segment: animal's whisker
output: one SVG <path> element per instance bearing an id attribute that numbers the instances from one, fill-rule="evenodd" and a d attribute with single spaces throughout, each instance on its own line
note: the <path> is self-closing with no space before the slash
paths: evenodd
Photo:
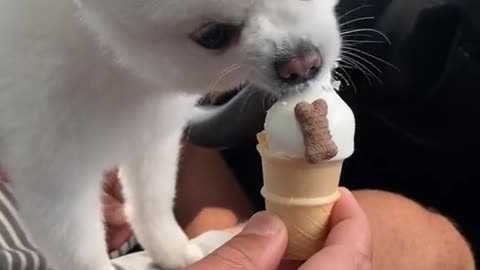
<path id="1" fill-rule="evenodd" d="M 339 26 L 340 28 L 346 25 L 357 22 L 361 21 L 372 20 L 376 18 L 374 17 L 370 16 L 368 17 L 363 17 L 350 20 L 346 22 L 340 24 Z"/>
<path id="2" fill-rule="evenodd" d="M 363 44 L 384 44 L 385 42 L 385 41 L 367 40 L 356 40 L 344 39 L 343 42 L 344 46 L 346 44 L 350 45 Z"/>
<path id="3" fill-rule="evenodd" d="M 367 73 L 369 74 L 381 84 L 383 84 L 382 80 L 367 66 L 359 61 L 350 57 L 345 56 L 345 60 L 347 60 L 351 62 L 352 65 L 353 63 L 362 68 L 367 75 Z"/>
<path id="4" fill-rule="evenodd" d="M 347 34 L 342 36 L 343 41 L 344 40 L 347 40 L 347 38 L 351 39 L 352 38 L 370 38 L 375 37 L 371 34 L 365 34 L 353 33 L 351 34 Z M 358 41 L 360 41 L 359 39 Z"/>
<path id="5" fill-rule="evenodd" d="M 234 69 L 242 65 L 238 64 L 232 64 L 232 65 L 223 70 L 219 75 L 220 78 L 222 76 L 226 73 L 230 72 L 231 69 Z"/>
<path id="6" fill-rule="evenodd" d="M 371 68 L 366 65 L 368 64 L 363 63 L 356 59 L 352 57 L 348 56 L 343 56 L 346 58 L 344 59 L 351 62 L 349 63 L 354 63 L 356 66 L 361 68 L 374 78 L 376 78 L 378 79 L 376 74 Z"/>
<path id="7" fill-rule="evenodd" d="M 346 84 L 348 86 L 350 86 L 350 81 L 347 80 L 346 77 L 337 70 L 335 70 L 332 72 L 332 76 L 337 80 L 339 80 Z"/>
<path id="8" fill-rule="evenodd" d="M 359 65 L 355 63 L 349 58 L 345 56 L 342 59 L 342 63 L 340 65 L 341 67 L 346 68 L 347 68 L 360 71 L 360 72 L 364 73 L 364 71 Z"/>
<path id="9" fill-rule="evenodd" d="M 339 69 L 345 73 L 345 75 L 344 75 L 337 71 L 335 72 L 344 78 L 346 77 L 348 79 L 347 82 L 348 82 L 348 80 L 350 81 L 351 85 L 352 86 L 355 93 L 357 92 L 356 86 L 354 82 L 348 72 L 341 66 L 339 66 Z M 346 84 L 349 85 L 348 83 Z"/>
<path id="10" fill-rule="evenodd" d="M 346 50 L 345 51 L 344 49 L 343 54 L 348 55 L 351 57 L 353 57 L 359 59 L 359 61 L 363 61 L 367 64 L 371 66 L 373 68 L 379 73 L 383 73 L 381 69 L 379 68 L 374 64 L 366 59 L 365 58 L 353 53 Z"/>
<path id="11" fill-rule="evenodd" d="M 235 64 L 226 68 L 219 76 L 214 82 L 211 86 L 209 92 L 214 92 L 219 83 L 228 75 L 232 72 L 242 67 L 242 65 L 240 64 Z"/>
<path id="12" fill-rule="evenodd" d="M 353 66 L 345 61 L 344 61 L 339 65 L 341 66 L 348 69 L 355 69 L 357 68 Z"/>
<path id="13" fill-rule="evenodd" d="M 341 36 L 343 37 L 347 35 L 347 34 L 351 34 L 365 32 L 369 32 L 378 34 L 384 38 L 389 44 L 390 45 L 391 45 L 391 41 L 390 40 L 385 34 L 378 30 L 370 28 L 363 28 L 359 29 L 349 30 L 341 32 Z"/>
<path id="14" fill-rule="evenodd" d="M 343 56 L 343 61 L 354 67 L 354 68 L 362 73 L 369 84 L 370 86 L 372 82 L 370 78 L 371 74 L 369 72 L 368 74 L 368 69 L 366 69 L 360 64 L 356 61 L 355 60 L 345 56 L 344 58 Z"/>
<path id="15" fill-rule="evenodd" d="M 363 5 L 356 8 L 354 8 L 340 16 L 339 16 L 338 20 L 340 20 L 349 15 L 355 12 L 368 7 L 373 6 L 371 5 L 365 4 L 367 5 Z"/>
<path id="16" fill-rule="evenodd" d="M 344 47 L 345 50 L 348 50 L 359 53 L 360 54 L 364 54 L 362 55 L 368 56 L 376 60 L 381 62 L 386 65 L 387 65 L 392 68 L 397 70 L 398 72 L 399 70 L 399 68 L 392 64 L 387 61 L 380 58 L 371 54 L 358 49 L 349 47 Z"/>

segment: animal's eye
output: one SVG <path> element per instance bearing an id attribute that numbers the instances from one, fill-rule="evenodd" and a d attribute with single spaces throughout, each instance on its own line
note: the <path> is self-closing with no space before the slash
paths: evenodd
<path id="1" fill-rule="evenodd" d="M 207 49 L 213 50 L 217 50 L 224 49 L 230 46 L 239 33 L 239 27 L 235 25 L 230 24 L 214 23 L 209 23 L 202 26 L 196 31 L 191 36 L 194 41 L 201 46 Z"/>

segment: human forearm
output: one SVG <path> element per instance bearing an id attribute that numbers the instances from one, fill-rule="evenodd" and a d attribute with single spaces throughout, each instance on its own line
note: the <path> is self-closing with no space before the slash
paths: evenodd
<path id="1" fill-rule="evenodd" d="M 414 202 L 401 196 L 385 192 L 364 190 L 353 192 L 362 207 L 366 212 L 370 222 L 373 236 L 374 250 L 374 269 L 403 270 L 426 270 L 433 269 L 437 270 L 448 269 L 470 270 L 474 269 L 473 256 L 466 241 L 447 218 L 427 210 Z"/>
<path id="2" fill-rule="evenodd" d="M 176 203 L 176 214 L 180 224 L 185 230 L 188 236 L 195 237 L 208 230 L 220 230 L 234 226 L 248 219 L 253 213 L 252 208 L 232 174 L 224 162 L 221 155 L 218 151 L 199 147 L 187 144 L 182 151 L 182 156 L 179 169 L 178 188 L 178 197 Z"/>

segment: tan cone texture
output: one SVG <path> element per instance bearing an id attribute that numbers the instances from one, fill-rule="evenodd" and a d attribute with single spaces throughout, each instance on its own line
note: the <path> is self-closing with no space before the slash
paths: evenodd
<path id="1" fill-rule="evenodd" d="M 268 146 L 264 132 L 258 135 L 259 143 L 257 148 L 262 158 L 264 185 L 261 193 L 265 198 L 266 210 L 279 216 L 287 226 L 289 241 L 285 258 L 293 260 L 304 260 L 309 258 L 323 246 L 328 231 L 330 212 L 339 195 L 338 187 L 343 161 L 329 161 L 313 165 L 301 159 L 291 159 L 273 155 Z"/>

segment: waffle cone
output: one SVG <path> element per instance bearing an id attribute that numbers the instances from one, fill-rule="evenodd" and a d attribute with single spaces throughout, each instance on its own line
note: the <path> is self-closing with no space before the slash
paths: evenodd
<path id="1" fill-rule="evenodd" d="M 286 225 L 288 232 L 288 243 L 285 258 L 291 260 L 306 260 L 323 247 L 328 230 L 330 214 L 334 204 L 340 195 L 338 188 L 343 161 L 328 161 L 317 164 L 311 164 L 303 159 L 292 159 L 276 155 L 269 150 L 266 134 L 262 132 L 258 134 L 258 142 L 257 149 L 261 156 L 262 162 L 264 185 L 261 192 L 265 200 L 266 210 L 279 216 Z"/>

